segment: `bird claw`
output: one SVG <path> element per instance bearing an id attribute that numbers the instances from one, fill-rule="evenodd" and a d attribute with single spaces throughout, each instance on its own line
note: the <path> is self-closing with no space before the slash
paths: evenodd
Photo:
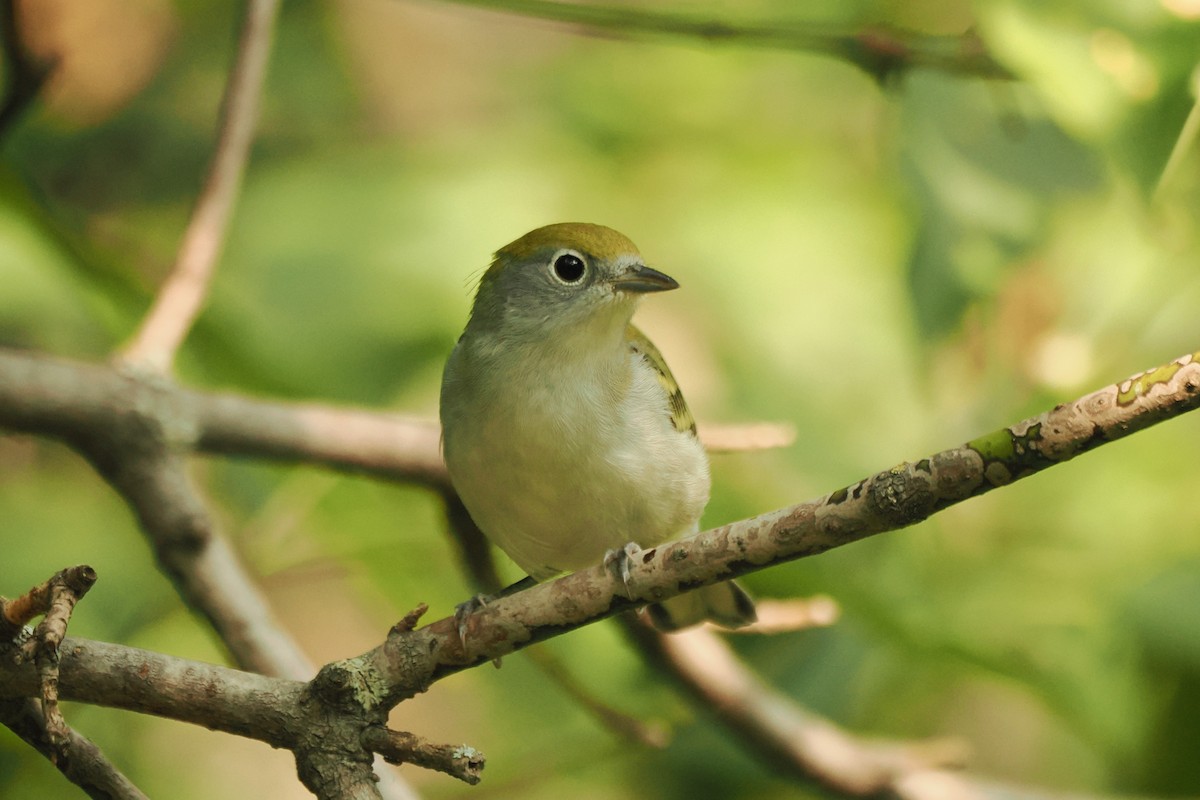
<path id="1" fill-rule="evenodd" d="M 473 597 L 455 606 L 454 616 L 460 641 L 465 651 L 467 636 L 467 621 L 471 614 L 485 607 L 493 599 L 494 595 L 477 594 Z"/>
<path id="2" fill-rule="evenodd" d="M 631 600 L 635 599 L 630 583 L 631 579 L 631 565 L 635 557 L 642 552 L 642 548 L 634 542 L 629 542 L 622 548 L 609 550 L 605 553 L 603 564 L 616 579 L 620 580 L 625 590 L 626 596 Z"/>
<path id="3" fill-rule="evenodd" d="M 526 577 L 493 594 L 477 594 L 468 600 L 456 605 L 454 615 L 457 631 L 463 651 L 467 651 L 467 628 L 468 618 L 475 612 L 487 607 L 491 602 L 514 594 L 536 584 L 535 580 L 531 577 Z M 501 657 L 492 659 L 493 666 L 497 668 L 501 667 Z"/>

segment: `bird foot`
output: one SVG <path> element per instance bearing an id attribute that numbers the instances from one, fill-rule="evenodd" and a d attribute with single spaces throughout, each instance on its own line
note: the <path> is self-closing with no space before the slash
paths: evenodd
<path id="1" fill-rule="evenodd" d="M 466 648 L 467 620 L 471 614 L 486 607 L 497 595 L 478 594 L 473 597 L 455 606 L 454 616 L 460 641 L 465 651 Z"/>
<path id="2" fill-rule="evenodd" d="M 468 600 L 456 605 L 454 615 L 457 631 L 463 650 L 467 651 L 467 622 L 470 615 L 486 607 L 495 600 L 511 595 L 530 587 L 537 582 L 531 577 L 527 577 L 506 587 L 498 592 L 490 594 L 477 594 Z M 500 659 L 496 658 L 492 661 L 495 666 L 500 667 Z"/>
<path id="3" fill-rule="evenodd" d="M 609 550 L 605 553 L 603 564 L 615 578 L 621 581 L 627 597 L 632 600 L 634 596 L 630 585 L 631 577 L 631 565 L 635 557 L 642 552 L 642 548 L 635 542 L 629 542 L 623 548 Z"/>

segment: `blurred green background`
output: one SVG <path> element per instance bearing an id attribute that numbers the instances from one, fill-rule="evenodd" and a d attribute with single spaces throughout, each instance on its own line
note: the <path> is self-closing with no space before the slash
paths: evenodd
<path id="1" fill-rule="evenodd" d="M 684 289 L 645 304 L 638 320 L 663 350 L 700 421 L 788 421 L 799 433 L 791 449 L 715 458 L 711 525 L 820 495 L 889 465 L 956 444 L 1200 347 L 1199 161 L 1188 157 L 1156 196 L 1155 186 L 1193 103 L 1200 11 L 1197 0 L 882 2 L 629 3 L 716 17 L 857 30 L 880 23 L 953 36 L 973 27 L 1015 83 L 917 69 L 880 85 L 846 62 L 809 54 L 675 40 L 586 36 L 563 26 L 426 0 L 289 0 L 283 7 L 258 139 L 209 304 L 180 357 L 181 380 L 197 386 L 434 414 L 441 366 L 466 317 L 474 280 L 494 249 L 531 228 L 563 219 L 602 222 L 625 232 Z M 962 737 L 973 746 L 972 770 L 992 778 L 1060 790 L 1164 796 L 1200 794 L 1200 447 L 1200 418 L 1183 418 L 947 512 L 920 526 L 752 576 L 746 583 L 762 598 L 831 594 L 844 608 L 835 628 L 733 642 L 756 668 L 802 703 L 865 735 Z M 0 177 L 0 345 L 100 361 L 131 334 L 170 264 L 207 160 L 241 6 L 197 0 L 44 0 L 26 4 L 32 44 L 63 57 L 45 98 L 4 141 Z M 394 725 L 437 740 L 470 742 L 489 757 L 484 783 L 475 789 L 414 769 L 403 770 L 428 798 L 764 798 L 821 796 L 769 773 L 647 670 L 608 623 L 544 644 L 610 704 L 674 727 L 669 749 L 647 752 L 601 729 L 522 655 L 448 679 L 395 713 Z M 293 631 L 320 662 L 370 648 L 401 613 L 424 600 L 439 617 L 468 595 L 434 497 L 418 490 L 306 468 L 204 458 L 195 467 L 216 511 Z M 74 634 L 218 661 L 222 651 L 157 572 L 125 506 L 76 455 L 53 442 L 0 435 L 0 592 L 12 596 L 67 564 L 92 563 L 101 579 L 74 617 Z M 154 797 L 304 797 L 287 752 L 171 722 L 70 705 L 67 716 Z M 5 730 L 0 733 L 0 796 L 65 797 L 77 792 Z"/>

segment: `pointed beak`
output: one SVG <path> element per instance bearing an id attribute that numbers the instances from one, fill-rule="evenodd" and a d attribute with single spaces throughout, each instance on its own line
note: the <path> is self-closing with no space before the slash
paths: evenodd
<path id="1" fill-rule="evenodd" d="M 669 276 L 659 271 L 644 265 L 637 265 L 632 267 L 623 274 L 612 280 L 614 288 L 621 291 L 636 293 L 645 293 L 672 290 L 679 287 L 679 283 Z"/>

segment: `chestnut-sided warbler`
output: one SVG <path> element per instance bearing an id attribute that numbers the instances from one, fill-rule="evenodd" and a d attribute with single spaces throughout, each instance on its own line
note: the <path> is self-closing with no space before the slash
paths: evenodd
<path id="1" fill-rule="evenodd" d="M 538 582 L 622 554 L 628 542 L 647 548 L 696 530 L 710 491 L 709 465 L 684 398 L 658 350 L 630 321 L 643 294 L 678 288 L 675 279 L 645 265 L 634 243 L 616 231 L 595 224 L 564 223 L 538 228 L 500 249 L 479 284 L 470 318 L 445 367 L 440 402 L 444 456 L 455 488 L 478 527 Z M 651 618 L 660 629 L 672 630 L 706 620 L 735 627 L 755 620 L 754 603 L 735 583 L 727 582 L 695 590 L 650 607 Z"/>

